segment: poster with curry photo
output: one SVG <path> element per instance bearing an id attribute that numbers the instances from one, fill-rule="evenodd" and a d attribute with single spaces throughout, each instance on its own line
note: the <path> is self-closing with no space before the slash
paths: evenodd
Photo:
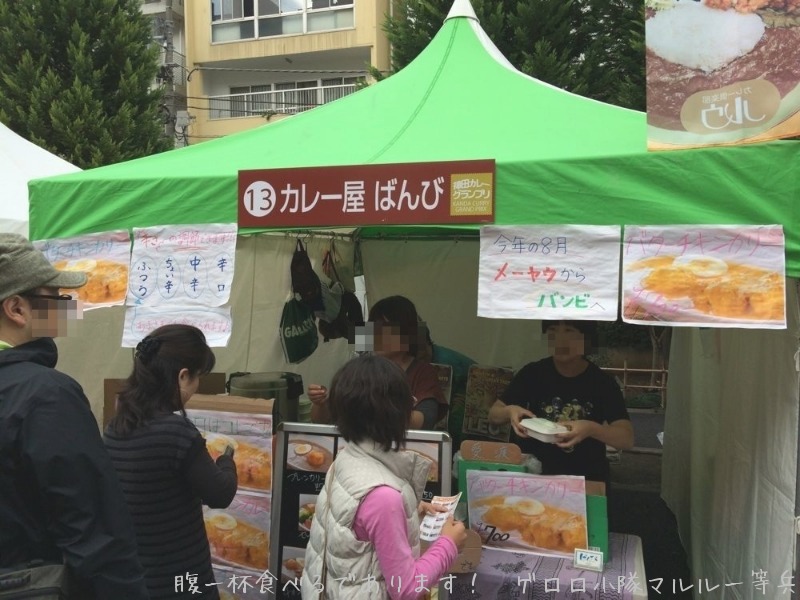
<path id="1" fill-rule="evenodd" d="M 785 245 L 782 225 L 722 225 L 716 226 L 672 225 L 668 226 L 626 226 L 622 251 L 623 259 L 622 294 L 623 320 L 628 323 L 653 325 L 786 329 L 785 292 Z"/>
<path id="2" fill-rule="evenodd" d="M 588 545 L 585 480 L 582 476 L 547 476 L 522 473 L 469 470 L 467 476 L 469 526 L 480 535 L 484 546 L 513 551 L 526 551 L 561 557 L 572 556 L 575 549 L 586 549 Z"/>
<path id="3" fill-rule="evenodd" d="M 86 272 L 88 276 L 87 284 L 75 290 L 66 290 L 72 297 L 81 300 L 83 310 L 123 304 L 125 300 L 128 286 L 130 255 L 130 234 L 126 231 L 121 230 L 109 232 L 92 234 L 70 238 L 34 241 L 34 245 L 42 251 L 55 268 L 61 270 Z"/>

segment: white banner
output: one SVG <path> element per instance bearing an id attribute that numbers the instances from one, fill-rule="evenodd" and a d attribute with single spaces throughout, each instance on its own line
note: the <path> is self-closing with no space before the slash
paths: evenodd
<path id="1" fill-rule="evenodd" d="M 618 293 L 620 238 L 620 226 L 563 225 L 523 226 L 485 226 L 481 228 L 481 237 L 478 294 L 478 316 L 491 318 L 600 320 L 615 321 L 618 313 Z"/>
<path id="2" fill-rule="evenodd" d="M 42 240 L 33 242 L 34 246 L 45 254 L 48 260 L 59 270 L 87 272 L 88 278 L 87 284 L 79 289 L 65 291 L 83 302 L 83 310 L 123 304 L 126 296 L 130 257 L 130 234 L 124 230 L 120 230 L 59 239 Z"/>
<path id="3" fill-rule="evenodd" d="M 122 347 L 134 347 L 142 338 L 161 325 L 176 323 L 194 325 L 203 331 L 210 346 L 223 347 L 228 344 L 232 327 L 230 307 L 226 305 L 229 300 L 234 274 L 237 228 L 235 224 L 204 224 L 200 225 L 176 225 L 134 229 L 134 237 L 125 323 L 122 342 Z"/>
<path id="4" fill-rule="evenodd" d="M 229 306 L 213 308 L 209 307 L 195 307 L 177 306 L 173 308 L 127 307 L 121 347 L 134 347 L 147 335 L 158 327 L 169 324 L 179 324 L 192 325 L 203 331 L 208 345 L 212 347 L 226 347 L 230 338 L 232 327 L 232 320 Z"/>
<path id="5" fill-rule="evenodd" d="M 786 329 L 785 296 L 785 243 L 782 225 L 710 226 L 686 225 L 663 226 L 626 226 L 623 245 L 623 320 L 630 323 L 670 325 Z"/>
<path id="6" fill-rule="evenodd" d="M 134 238 L 132 254 L 127 305 L 152 307 L 161 306 L 220 306 L 228 302 L 234 274 L 235 251 L 237 228 L 236 224 L 205 224 L 201 225 L 176 225 L 145 228 L 134 228 Z"/>

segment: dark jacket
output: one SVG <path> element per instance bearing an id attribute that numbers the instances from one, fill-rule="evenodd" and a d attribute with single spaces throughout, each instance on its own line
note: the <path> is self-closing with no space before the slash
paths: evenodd
<path id="1" fill-rule="evenodd" d="M 126 599 L 147 598 L 142 568 L 138 559 L 132 522 L 114 469 L 105 449 L 95 420 L 83 391 L 76 381 L 54 369 L 57 361 L 57 349 L 52 339 L 42 338 L 0 352 L 0 569 L 37 559 L 60 561 L 64 557 L 79 585 L 79 598 Z"/>

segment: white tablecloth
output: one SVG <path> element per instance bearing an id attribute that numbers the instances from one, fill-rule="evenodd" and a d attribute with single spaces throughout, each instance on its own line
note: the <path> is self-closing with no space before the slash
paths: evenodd
<path id="1" fill-rule="evenodd" d="M 610 558 L 602 572 L 573 569 L 571 558 L 558 558 L 486 548 L 482 551 L 481 561 L 474 573 L 458 574 L 446 589 L 440 588 L 440 597 L 452 600 L 473 599 L 502 599 L 536 600 L 547 599 L 586 600 L 590 599 L 617 600 L 646 600 L 648 583 L 644 567 L 641 538 L 631 535 L 609 533 Z"/>

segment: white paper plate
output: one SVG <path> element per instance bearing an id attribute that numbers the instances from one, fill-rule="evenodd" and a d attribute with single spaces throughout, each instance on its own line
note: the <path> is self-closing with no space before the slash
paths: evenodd
<path id="1" fill-rule="evenodd" d="M 567 427 L 558 424 L 543 418 L 535 417 L 533 418 L 527 418 L 520 421 L 520 425 L 525 428 L 529 436 L 544 442 L 551 443 L 557 442 L 557 435 L 565 433 L 569 431 Z"/>

